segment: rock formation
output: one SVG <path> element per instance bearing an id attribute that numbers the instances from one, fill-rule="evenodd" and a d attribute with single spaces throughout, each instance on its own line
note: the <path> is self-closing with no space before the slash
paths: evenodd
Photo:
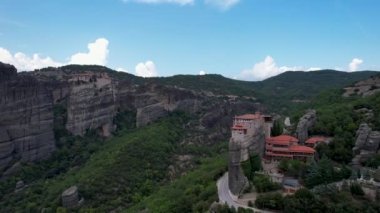
<path id="1" fill-rule="evenodd" d="M 78 190 L 77 186 L 72 186 L 64 191 L 61 196 L 62 201 L 62 205 L 65 209 L 66 208 L 70 209 L 78 207 L 80 203 L 79 198 Z"/>
<path id="2" fill-rule="evenodd" d="M 139 78 L 126 74 L 122 76 L 106 68 L 95 66 L 69 66 L 58 68 L 48 68 L 31 72 L 17 74 L 16 69 L 11 65 L 0 64 L 0 174 L 4 177 L 10 175 L 20 167 L 20 162 L 30 162 L 48 158 L 55 148 L 54 133 L 54 122 L 58 122 L 74 135 L 84 135 L 87 130 L 95 130 L 101 135 L 106 137 L 110 136 L 115 127 L 113 123 L 114 117 L 118 112 L 129 111 L 136 111 L 136 127 L 144 126 L 177 110 L 196 115 L 200 118 L 199 122 L 192 124 L 191 128 L 197 129 L 199 132 L 194 131 L 195 136 L 184 139 L 183 143 L 202 143 L 211 144 L 226 138 L 229 134 L 233 115 L 239 112 L 246 112 L 254 110 L 260 110 L 260 105 L 253 102 L 229 97 L 216 96 L 211 93 L 193 91 L 172 86 L 167 86 L 150 83 L 136 83 L 132 78 Z M 67 114 L 54 120 L 54 106 L 62 107 Z"/>
<path id="3" fill-rule="evenodd" d="M 360 167 L 360 164 L 364 162 L 371 157 L 377 153 L 380 147 L 380 132 L 378 131 L 372 131 L 368 124 L 364 123 L 360 125 L 360 126 L 356 133 L 356 140 L 355 145 L 353 149 L 353 153 L 354 157 L 352 161 L 352 165 L 356 168 Z"/>
<path id="4" fill-rule="evenodd" d="M 106 137 L 110 136 L 112 131 L 114 130 L 113 125 L 113 118 L 116 113 L 116 93 L 112 79 L 105 73 L 97 73 L 85 72 L 87 73 L 75 74 L 69 80 L 70 84 L 68 96 L 67 113 L 68 114 L 66 128 L 75 135 L 84 135 L 88 129 L 100 129 L 100 134 Z"/>
<path id="5" fill-rule="evenodd" d="M 16 183 L 15 191 L 16 193 L 22 190 L 25 186 L 24 182 L 21 180 Z"/>
<path id="6" fill-rule="evenodd" d="M 248 114 L 239 116 L 235 116 L 233 123 L 232 130 L 232 136 L 229 142 L 229 171 L 228 176 L 229 186 L 230 192 L 236 196 L 241 194 L 248 184 L 247 178 L 245 175 L 241 166 L 241 163 L 249 160 L 251 156 L 257 155 L 263 158 L 265 147 L 265 139 L 270 137 L 270 130 L 272 126 L 272 120 L 270 116 L 266 116 L 259 113 L 254 114 Z"/>
<path id="7" fill-rule="evenodd" d="M 372 95 L 378 92 L 380 92 L 380 75 L 376 75 L 378 76 L 373 76 L 368 79 L 361 81 L 357 82 L 357 83 L 350 87 L 346 87 L 345 89 L 345 93 L 343 95 L 344 97 L 348 97 L 354 95 L 364 96 L 364 97 Z"/>
<path id="8" fill-rule="evenodd" d="M 0 61 L 0 82 L 3 82 L 8 81 L 17 77 L 17 71 L 15 67 L 11 65 L 2 63 Z"/>
<path id="9" fill-rule="evenodd" d="M 10 169 L 19 162 L 26 162 L 35 161 L 48 158 L 55 148 L 53 129 L 53 108 L 52 95 L 46 88 L 44 83 L 37 81 L 34 77 L 26 75 L 17 75 L 16 70 L 13 66 L 0 64 L 0 74 L 1 78 L 0 85 L 0 173 L 5 170 Z"/>
<path id="10" fill-rule="evenodd" d="M 241 194 L 248 185 L 248 180 L 246 176 L 244 174 L 241 164 L 242 151 L 240 142 L 235 140 L 232 137 L 229 143 L 229 154 L 228 175 L 228 180 L 229 188 L 232 194 L 237 195 Z"/>
<path id="11" fill-rule="evenodd" d="M 309 110 L 306 114 L 301 117 L 299 121 L 297 126 L 296 133 L 298 139 L 301 144 L 302 144 L 307 140 L 308 136 L 308 132 L 313 125 L 315 124 L 317 116 L 315 110 Z"/>

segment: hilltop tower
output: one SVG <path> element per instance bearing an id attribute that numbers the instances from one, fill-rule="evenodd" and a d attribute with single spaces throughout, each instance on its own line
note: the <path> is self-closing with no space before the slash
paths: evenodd
<path id="1" fill-rule="evenodd" d="M 271 116 L 264 115 L 258 112 L 254 114 L 247 114 L 239 116 L 235 116 L 233 121 L 233 125 L 231 129 L 232 136 L 229 143 L 229 188 L 232 194 L 237 195 L 241 194 L 244 189 L 248 184 L 248 180 L 244 175 L 244 173 L 241 167 L 241 163 L 245 161 L 249 160 L 250 156 L 257 155 L 263 158 L 265 150 L 265 139 L 270 137 L 271 133 L 272 124 L 272 120 Z"/>

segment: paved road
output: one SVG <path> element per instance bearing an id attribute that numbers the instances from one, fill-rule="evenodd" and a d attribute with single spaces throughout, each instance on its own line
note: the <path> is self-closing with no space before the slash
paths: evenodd
<path id="1" fill-rule="evenodd" d="M 269 211 L 266 211 L 254 208 L 244 205 L 241 204 L 233 200 L 233 199 L 231 196 L 228 185 L 228 172 L 227 172 L 217 181 L 218 195 L 220 204 L 221 203 L 226 203 L 229 207 L 233 207 L 236 209 L 238 209 L 240 207 L 247 209 L 251 209 L 255 211 L 253 212 L 268 213 L 273 213 Z"/>

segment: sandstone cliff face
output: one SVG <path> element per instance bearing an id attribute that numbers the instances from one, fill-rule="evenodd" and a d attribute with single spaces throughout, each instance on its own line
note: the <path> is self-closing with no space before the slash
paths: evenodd
<path id="1" fill-rule="evenodd" d="M 26 75 L 17 75 L 15 68 L 7 65 L 0 64 L 0 75 L 2 80 L 0 82 L 0 172 L 9 169 L 4 173 L 6 174 L 15 169 L 11 165 L 18 165 L 18 162 L 26 162 L 35 161 L 48 158 L 55 148 L 53 129 L 53 105 L 51 93 L 47 90 L 45 85 L 34 78 Z"/>
<path id="2" fill-rule="evenodd" d="M 359 165 L 364 162 L 371 157 L 375 155 L 378 151 L 380 147 L 380 132 L 376 131 L 372 131 L 372 129 L 366 123 L 362 123 L 356 133 L 356 137 L 357 137 L 353 151 L 354 157 L 352 161 L 352 165 L 357 168 L 361 166 Z"/>
<path id="3" fill-rule="evenodd" d="M 303 144 L 308 138 L 308 132 L 311 127 L 315 124 L 317 116 L 315 110 L 309 110 L 305 115 L 301 117 L 297 126 L 296 133 L 298 139 L 301 144 Z"/>
<path id="4" fill-rule="evenodd" d="M 141 93 L 136 93 L 134 100 L 135 100 L 134 105 L 137 110 L 136 122 L 136 126 L 138 127 L 146 125 L 162 117 L 167 116 L 169 112 L 176 110 L 187 111 L 185 112 L 193 113 L 199 110 L 200 100 L 201 98 L 197 96 L 197 95 L 190 91 L 176 88 L 159 86 L 157 85 L 151 85 L 149 86 L 145 86 L 139 90 Z"/>
<path id="5" fill-rule="evenodd" d="M 73 75 L 69 80 L 70 83 L 68 95 L 67 110 L 67 122 L 66 127 L 68 131 L 75 135 L 84 135 L 88 129 L 99 129 L 101 134 L 106 137 L 110 136 L 113 129 L 113 118 L 116 113 L 116 96 L 113 80 L 107 76 L 109 75 L 103 74 L 86 73 L 84 74 Z"/>
<path id="6" fill-rule="evenodd" d="M 0 68 L 0 83 L 1 87 L 0 96 L 0 117 L 0 171 L 20 161 L 27 162 L 47 158 L 54 149 L 53 120 L 53 105 L 58 104 L 66 109 L 67 113 L 65 124 L 66 129 L 74 135 L 84 135 L 88 129 L 96 129 L 102 136 L 109 136 L 114 129 L 113 120 L 117 113 L 123 111 L 136 111 L 136 127 L 146 125 L 176 110 L 183 111 L 195 115 L 199 118 L 198 122 L 189 124 L 189 128 L 194 129 L 192 135 L 182 141 L 183 144 L 213 144 L 229 137 L 231 120 L 236 114 L 260 110 L 260 105 L 246 100 L 238 100 L 234 98 L 215 96 L 211 93 L 197 92 L 176 87 L 151 84 L 136 84 L 126 78 L 120 79 L 115 77 L 113 73 L 86 69 L 78 71 L 66 68 L 53 68 L 17 75 L 15 67 L 3 64 Z"/>
<path id="7" fill-rule="evenodd" d="M 243 170 L 241 166 L 241 159 L 242 153 L 241 146 L 240 142 L 236 141 L 232 138 L 231 139 L 229 143 L 229 157 L 228 172 L 229 170 L 228 177 L 228 183 L 230 191 L 235 195 L 237 195 L 241 194 L 248 184 L 248 180 L 246 176 L 244 174 Z"/>

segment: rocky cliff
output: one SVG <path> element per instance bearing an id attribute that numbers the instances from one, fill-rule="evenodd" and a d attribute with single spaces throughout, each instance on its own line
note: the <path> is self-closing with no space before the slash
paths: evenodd
<path id="1" fill-rule="evenodd" d="M 345 92 L 343 95 L 344 97 L 348 97 L 353 95 L 368 96 L 372 95 L 378 92 L 380 92 L 380 75 L 376 75 L 378 76 L 373 76 L 365 80 L 357 82 L 353 86 L 347 87 L 345 88 Z"/>
<path id="2" fill-rule="evenodd" d="M 240 195 L 243 191 L 248 185 L 248 180 L 246 176 L 244 174 L 243 170 L 241 166 L 241 154 L 242 156 L 241 149 L 241 145 L 239 141 L 235 141 L 232 137 L 229 143 L 229 156 L 228 173 L 229 171 L 228 178 L 228 182 L 229 188 L 232 194 L 236 195 Z"/>
<path id="3" fill-rule="evenodd" d="M 97 73 L 85 72 L 87 73 L 76 74 L 69 77 L 69 91 L 67 95 L 67 122 L 66 127 L 73 135 L 84 135 L 88 129 L 98 129 L 100 134 L 106 137 L 109 137 L 114 129 L 113 124 L 113 118 L 116 113 L 116 92 L 113 80 L 105 73 Z"/>
<path id="4" fill-rule="evenodd" d="M 378 153 L 380 146 L 380 132 L 378 131 L 372 131 L 368 124 L 364 123 L 360 125 L 360 126 L 356 133 L 356 138 L 355 145 L 353 149 L 353 153 L 354 157 L 352 160 L 352 165 L 357 168 L 368 159 Z"/>
<path id="5" fill-rule="evenodd" d="M 31 76 L 21 74 L 17 75 L 16 70 L 13 66 L 0 64 L 0 148 L 0 173 L 5 170 L 4 175 L 8 175 L 18 169 L 20 162 L 26 162 L 35 161 L 48 158 L 55 148 L 53 129 L 53 102 L 52 96 L 44 83 Z"/>
<path id="6" fill-rule="evenodd" d="M 58 68 L 49 68 L 27 73 L 18 74 L 13 66 L 1 64 L 0 69 L 1 82 L 0 101 L 0 116 L 0 170 L 7 169 L 19 161 L 28 162 L 47 158 L 54 149 L 54 136 L 53 132 L 54 122 L 53 106 L 58 105 L 64 108 L 67 115 L 64 123 L 67 130 L 74 135 L 84 135 L 87 130 L 96 130 L 101 135 L 109 137 L 115 128 L 113 120 L 117 112 L 130 111 L 136 112 L 136 126 L 138 127 L 146 125 L 177 110 L 189 113 L 200 119 L 196 122 L 189 124 L 194 130 L 192 137 L 186 137 L 182 143 L 187 144 L 213 143 L 228 138 L 230 124 L 235 114 L 258 110 L 262 107 L 251 100 L 240 100 L 226 96 L 216 96 L 211 93 L 196 91 L 170 86 L 161 85 L 147 81 L 139 84 L 135 83 L 128 74 L 120 74 L 102 67 L 85 66 L 75 67 L 71 66 Z"/>
<path id="7" fill-rule="evenodd" d="M 305 142 L 308 138 L 308 132 L 310 129 L 315 123 L 317 118 L 316 111 L 314 110 L 309 110 L 308 112 L 301 117 L 299 121 L 297 126 L 296 133 L 298 139 L 301 144 Z"/>

